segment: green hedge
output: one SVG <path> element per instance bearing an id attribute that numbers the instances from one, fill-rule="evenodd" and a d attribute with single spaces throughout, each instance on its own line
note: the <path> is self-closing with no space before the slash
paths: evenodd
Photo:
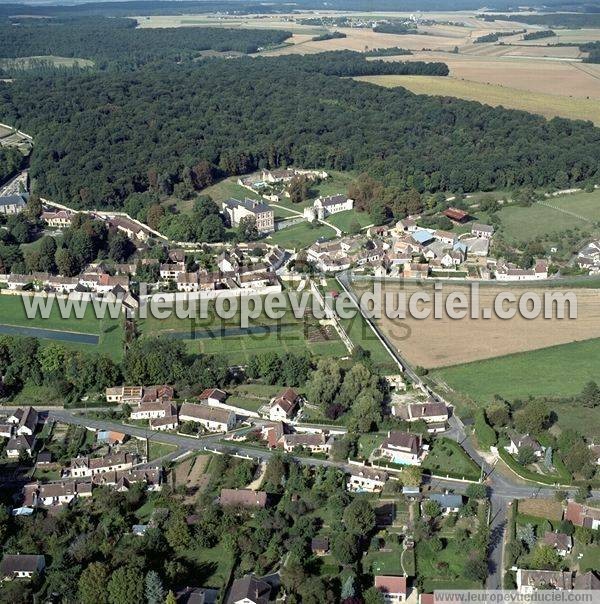
<path id="1" fill-rule="evenodd" d="M 533 481 L 549 485 L 554 485 L 561 480 L 559 477 L 554 478 L 546 476 L 533 472 L 522 466 L 503 448 L 499 448 L 498 450 L 500 458 L 516 473 L 524 479 Z"/>
<path id="2" fill-rule="evenodd" d="M 497 443 L 497 435 L 495 431 L 488 423 L 483 409 L 478 409 L 475 415 L 475 420 L 474 424 L 475 434 L 480 447 L 487 451 Z"/>

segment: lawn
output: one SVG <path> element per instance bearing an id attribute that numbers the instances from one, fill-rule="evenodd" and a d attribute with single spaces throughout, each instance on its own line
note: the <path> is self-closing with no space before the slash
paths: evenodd
<path id="1" fill-rule="evenodd" d="M 584 221 L 568 214 L 563 213 L 544 205 L 535 204 L 528 207 L 512 205 L 502 208 L 497 214 L 501 222 L 501 232 L 508 241 L 513 242 L 529 241 L 539 236 L 556 235 L 557 239 L 560 233 L 569 229 L 578 228 L 590 230 L 592 225 Z"/>
<path id="2" fill-rule="evenodd" d="M 231 557 L 224 548 L 221 543 L 212 548 L 187 549 L 184 557 L 194 565 L 194 579 L 199 585 L 212 588 L 222 589 L 227 585 L 232 567 Z"/>
<path id="3" fill-rule="evenodd" d="M 478 404 L 488 403 L 496 393 L 509 400 L 531 396 L 572 396 L 578 394 L 586 383 L 590 380 L 600 381 L 600 367 L 597 362 L 600 354 L 600 339 L 592 339 L 561 345 L 438 369 L 431 374 L 437 382 L 444 382 L 457 393 Z"/>
<path id="4" fill-rule="evenodd" d="M 597 100 L 589 98 L 577 98 L 517 89 L 496 84 L 471 81 L 452 77 L 383 75 L 359 77 L 355 79 L 387 87 L 395 87 L 402 86 L 417 94 L 423 94 L 455 97 L 475 101 L 489 105 L 523 110 L 533 113 L 537 113 L 549 118 L 559 116 L 574 119 L 592 120 L 596 125 L 600 124 L 600 107 Z"/>
<path id="5" fill-rule="evenodd" d="M 150 437 L 149 442 L 149 462 L 159 458 L 167 455 L 177 450 L 177 447 L 173 445 L 157 442 Z"/>
<path id="6" fill-rule="evenodd" d="M 592 192 L 585 192 L 583 191 L 554 198 L 548 199 L 546 203 L 558 208 L 572 212 L 595 222 L 600 221 L 600 189 L 597 189 Z"/>
<path id="7" fill-rule="evenodd" d="M 38 67 L 41 63 L 50 64 L 55 67 L 90 67 L 94 65 L 93 61 L 81 58 L 72 58 L 49 55 L 37 56 L 13 58 L 6 58 L 0 59 L 0 68 L 9 69 L 13 68 L 26 69 Z"/>
<path id="8" fill-rule="evenodd" d="M 86 334 L 99 336 L 98 344 L 54 340 L 52 332 L 44 333 L 40 332 L 39 338 L 44 342 L 57 341 L 67 347 L 73 347 L 85 351 L 105 353 L 115 358 L 120 358 L 122 354 L 122 344 L 123 338 L 121 317 L 112 320 L 107 314 L 102 320 L 95 317 L 93 305 L 88 305 L 82 318 L 71 316 L 63 318 L 57 305 L 54 304 L 48 318 L 42 318 L 38 312 L 34 318 L 29 319 L 26 314 L 23 301 L 20 296 L 1 295 L 0 300 L 0 324 L 29 328 L 36 328 L 61 332 L 70 332 L 74 334 Z"/>
<path id="9" fill-rule="evenodd" d="M 372 224 L 372 220 L 369 214 L 365 212 L 358 212 L 354 210 L 347 210 L 349 211 L 340 212 L 332 215 L 326 218 L 326 221 L 336 226 L 346 233 L 351 233 L 354 229 L 354 225 L 357 224 L 362 228 Z"/>
<path id="10" fill-rule="evenodd" d="M 600 545 L 592 545 L 584 546 L 578 545 L 577 551 L 583 553 L 583 557 L 578 562 L 579 568 L 582 572 L 586 572 L 588 570 L 596 570 L 600 569 Z"/>
<path id="11" fill-rule="evenodd" d="M 386 544 L 386 549 L 388 548 L 392 551 L 379 551 L 367 553 L 363 562 L 367 568 L 371 568 L 374 575 L 403 575 L 401 560 L 402 547 L 394 544 Z"/>
<path id="12" fill-rule="evenodd" d="M 469 458 L 460 445 L 453 441 L 439 436 L 434 442 L 429 453 L 426 457 L 422 465 L 423 470 L 429 470 L 434 474 L 443 476 L 448 475 L 452 477 L 463 478 L 471 480 L 478 480 L 480 475 L 479 467 Z"/>
<path id="13" fill-rule="evenodd" d="M 446 540 L 444 549 L 440 552 L 432 552 L 427 541 L 420 541 L 416 546 L 416 568 L 418 576 L 423 580 L 424 592 L 432 593 L 436 589 L 480 589 L 481 585 L 463 577 L 464 567 L 469 550 L 455 540 Z M 440 564 L 446 565 L 440 569 Z"/>
<path id="14" fill-rule="evenodd" d="M 385 437 L 384 435 L 380 434 L 364 434 L 359 437 L 358 444 L 358 454 L 361 458 L 368 459 L 372 453 L 375 449 L 379 448 Z"/>
<path id="15" fill-rule="evenodd" d="M 316 223 L 302 222 L 271 234 L 267 239 L 270 244 L 276 244 L 288 249 L 300 249 L 308 247 L 320 238 L 331 239 L 335 237 L 335 230 L 326 226 L 321 223 Z"/>

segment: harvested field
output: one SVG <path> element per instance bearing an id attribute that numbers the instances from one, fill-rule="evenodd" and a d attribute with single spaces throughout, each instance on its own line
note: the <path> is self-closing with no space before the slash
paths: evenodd
<path id="1" fill-rule="evenodd" d="M 553 499 L 546 499 L 536 498 L 534 499 L 523 499 L 518 501 L 518 512 L 521 514 L 533 516 L 547 519 L 551 521 L 560 521 L 562 518 L 563 511 L 561 502 L 559 502 Z"/>
<path id="2" fill-rule="evenodd" d="M 573 290 L 577 298 L 578 319 L 544 319 L 543 315 L 530 321 L 518 315 L 509 320 L 503 320 L 494 315 L 489 319 L 472 319 L 468 317 L 461 320 L 454 320 L 447 317 L 436 319 L 432 316 L 423 320 L 413 318 L 401 319 L 382 318 L 377 321 L 386 335 L 411 364 L 431 368 L 442 367 L 547 347 L 559 344 L 600 337 L 600 290 L 582 289 Z M 523 286 L 499 285 L 481 285 L 479 298 L 481 309 L 493 308 L 494 298 L 501 292 L 510 291 L 518 297 L 525 292 L 534 292 L 543 296 L 546 291 L 557 293 L 569 291 L 557 288 L 546 290 L 539 285 L 532 284 Z M 421 285 L 414 283 L 387 283 L 382 286 L 382 297 L 388 292 L 396 295 L 403 290 L 408 298 L 413 292 L 424 291 L 433 296 L 433 285 L 428 283 Z M 441 293 L 444 301 L 450 292 L 459 291 L 470 297 L 469 286 L 446 283 Z M 380 298 L 376 307 L 382 306 Z M 356 290 L 360 294 L 361 290 L 357 286 Z"/>
<path id="3" fill-rule="evenodd" d="M 452 77 L 416 76 L 368 76 L 355 79 L 387 87 L 402 86 L 417 94 L 448 96 L 475 101 L 493 106 L 502 106 L 507 108 L 523 110 L 542 115 L 547 118 L 559 116 L 574 119 L 589 120 L 600 126 L 600 105 L 597 100 L 587 99 L 579 99 L 563 96 L 524 91 L 495 84 L 489 84 L 469 81 Z"/>
<path id="4" fill-rule="evenodd" d="M 600 99 L 600 65 L 590 64 L 582 64 L 573 60 L 482 56 L 457 54 L 446 52 L 419 52 L 410 56 L 386 57 L 382 60 L 393 61 L 418 60 L 446 62 L 450 69 L 450 77 L 488 84 L 494 84 L 516 89 L 554 95 L 563 95 L 569 98 L 578 97 Z"/>

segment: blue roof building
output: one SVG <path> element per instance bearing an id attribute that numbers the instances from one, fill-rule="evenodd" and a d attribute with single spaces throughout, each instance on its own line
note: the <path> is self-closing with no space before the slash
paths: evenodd
<path id="1" fill-rule="evenodd" d="M 418 230 L 412 234 L 412 238 L 419 244 L 424 245 L 432 241 L 433 241 L 434 237 L 430 232 L 422 230 Z"/>

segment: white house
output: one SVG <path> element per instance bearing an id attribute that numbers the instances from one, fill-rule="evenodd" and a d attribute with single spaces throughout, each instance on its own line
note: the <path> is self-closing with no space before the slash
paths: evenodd
<path id="1" fill-rule="evenodd" d="M 115 471 L 122 471 L 132 468 L 138 459 L 136 455 L 126 452 L 121 452 L 97 458 L 91 458 L 88 456 L 78 457 L 71 460 L 70 469 L 70 475 L 75 478 L 84 477 L 89 477 L 106 472 Z"/>
<path id="2" fill-rule="evenodd" d="M 27 435 L 19 435 L 9 440 L 6 446 L 5 450 L 7 457 L 13 459 L 18 458 L 20 453 L 23 452 L 31 456 L 32 454 L 35 442 L 35 437 Z"/>
<path id="3" fill-rule="evenodd" d="M 391 410 L 393 415 L 405 421 L 414 422 L 421 420 L 425 421 L 428 425 L 428 432 L 434 433 L 444 431 L 449 416 L 447 406 L 442 402 L 437 402 L 433 400 L 423 403 L 413 403 L 406 405 L 393 405 Z"/>
<path id="4" fill-rule="evenodd" d="M 379 469 L 360 466 L 351 466 L 350 473 L 347 482 L 347 490 L 353 492 L 365 492 L 372 493 L 381 492 L 388 479 L 387 473 Z"/>
<path id="5" fill-rule="evenodd" d="M 185 266 L 185 262 L 179 262 L 175 263 L 171 263 L 161 264 L 159 271 L 161 280 L 170 280 L 174 281 L 177 280 L 178 276 L 186 272 Z"/>
<path id="6" fill-rule="evenodd" d="M 562 557 L 565 557 L 570 554 L 573 544 L 571 536 L 564 533 L 553 532 L 547 531 L 543 538 L 542 543 L 551 547 Z"/>
<path id="7" fill-rule="evenodd" d="M 144 402 L 133 408 L 130 415 L 130 419 L 138 420 L 141 419 L 150 419 L 163 418 L 169 416 L 176 415 L 176 412 L 172 403 L 168 402 Z"/>
<path id="8" fill-rule="evenodd" d="M 84 498 L 91 497 L 92 493 L 92 486 L 91 482 L 60 481 L 61 482 L 41 483 L 31 483 L 26 485 L 23 489 L 24 501 L 24 505 L 35 507 L 43 507 L 47 508 L 68 505 L 77 498 Z"/>
<path id="9" fill-rule="evenodd" d="M 380 452 L 382 456 L 390 460 L 392 463 L 406 465 L 420 465 L 425 457 L 428 450 L 427 445 L 423 445 L 421 435 L 398 431 L 389 431 L 387 437 L 380 446 Z"/>
<path id="10" fill-rule="evenodd" d="M 328 438 L 322 433 L 318 433 L 316 434 L 287 434 L 282 437 L 284 450 L 287 452 L 293 452 L 298 446 L 313 453 L 329 453 L 334 437 Z"/>
<path id="11" fill-rule="evenodd" d="M 474 223 L 471 228 L 471 234 L 478 238 L 491 239 L 493 235 L 494 231 L 494 227 L 492 226 L 480 223 Z"/>
<path id="12" fill-rule="evenodd" d="M 179 418 L 180 422 L 189 421 L 201 424 L 207 430 L 211 432 L 227 432 L 235 427 L 236 419 L 235 413 L 229 410 L 219 408 L 206 405 L 190 403 L 184 403 L 179 412 Z"/>
<path id="13" fill-rule="evenodd" d="M 322 220 L 328 216 L 336 213 L 353 209 L 354 201 L 345 195 L 339 194 L 330 196 L 320 197 L 316 199 L 313 205 L 314 213 L 319 220 Z"/>
<path id="14" fill-rule="evenodd" d="M 172 415 L 168 416 L 151 419 L 150 418 L 149 425 L 152 430 L 161 431 L 174 430 L 178 428 L 179 424 L 177 415 Z"/>
<path id="15" fill-rule="evenodd" d="M 25 208 L 26 204 L 25 200 L 22 195 L 14 194 L 16 195 L 0 196 L 0 213 L 8 215 L 15 214 L 22 212 Z"/>
<path id="16" fill-rule="evenodd" d="M 573 573 L 569 571 L 533 570 L 517 569 L 516 576 L 517 589 L 520 594 L 531 594 L 536 591 L 541 589 L 546 590 L 551 589 L 559 591 L 567 591 L 573 589 Z"/>
<path id="17" fill-rule="evenodd" d="M 510 431 L 508 434 L 510 440 L 510 444 L 505 448 L 507 452 L 514 456 L 518 455 L 520 450 L 524 448 L 529 448 L 537 458 L 541 458 L 544 454 L 545 448 L 540 445 L 539 442 L 528 434 L 522 435 L 519 434 L 514 431 Z"/>
<path id="18" fill-rule="evenodd" d="M 287 421 L 293 417 L 300 403 L 300 396 L 291 388 L 287 388 L 271 401 L 269 412 L 269 419 L 272 421 Z"/>

